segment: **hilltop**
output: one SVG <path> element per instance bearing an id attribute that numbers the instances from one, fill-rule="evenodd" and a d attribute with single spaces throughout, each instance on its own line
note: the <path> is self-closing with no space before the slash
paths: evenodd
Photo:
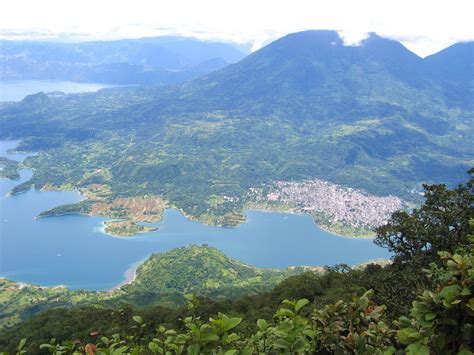
<path id="1" fill-rule="evenodd" d="M 0 327 L 11 326 L 25 320 L 42 311 L 53 308 L 87 305 L 101 305 L 101 307 L 116 307 L 126 304 L 141 306 L 158 305 L 172 307 L 182 304 L 186 293 L 194 293 L 214 299 L 225 298 L 235 298 L 267 291 L 288 277 L 299 274 L 310 269 L 302 267 L 290 268 L 281 270 L 275 269 L 261 269 L 250 266 L 228 257 L 218 250 L 214 248 L 203 246 L 191 246 L 175 249 L 164 253 L 154 254 L 138 268 L 136 279 L 131 283 L 111 292 L 71 291 L 64 287 L 44 287 L 12 282 L 6 279 L 0 279 Z M 313 269 L 323 271 L 322 267 Z"/>

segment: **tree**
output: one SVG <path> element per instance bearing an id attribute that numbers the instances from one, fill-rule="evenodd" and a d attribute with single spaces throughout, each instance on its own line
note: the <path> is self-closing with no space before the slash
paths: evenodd
<path id="1" fill-rule="evenodd" d="M 407 346 L 406 350 L 408 354 L 457 354 L 470 355 L 474 346 L 474 258 L 472 244 L 471 249 L 467 254 L 452 254 L 445 252 L 438 253 L 444 265 L 440 267 L 434 263 L 430 264 L 430 269 L 426 271 L 435 284 L 433 290 L 425 290 L 413 303 L 411 313 L 411 320 L 403 316 L 400 320 L 401 327 L 397 335 L 399 341 Z"/>
<path id="2" fill-rule="evenodd" d="M 462 247 L 466 248 L 469 244 L 469 220 L 474 218 L 474 168 L 469 171 L 470 178 L 466 184 L 462 184 L 451 190 L 445 184 L 431 185 L 424 185 L 426 200 L 421 207 L 410 212 L 400 211 L 393 214 L 390 221 L 376 230 L 377 236 L 375 240 L 375 244 L 389 249 L 400 260 L 407 260 L 417 256 L 423 256 L 429 259 L 438 258 L 436 254 L 440 251 L 455 252 L 457 248 Z"/>

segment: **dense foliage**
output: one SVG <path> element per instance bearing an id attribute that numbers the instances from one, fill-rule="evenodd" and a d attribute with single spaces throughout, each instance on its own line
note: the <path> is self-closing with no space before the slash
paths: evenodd
<path id="1" fill-rule="evenodd" d="M 144 334 L 147 324 L 141 316 L 136 315 L 132 317 L 135 324 L 127 330 L 127 335 L 114 334 L 106 337 L 95 330 L 88 335 L 97 338 L 93 342 L 71 341 L 59 343 L 54 339 L 40 346 L 41 350 L 54 354 L 96 354 L 243 354 L 266 353 L 365 354 L 395 354 L 397 349 L 405 349 L 407 354 L 471 354 L 474 347 L 473 325 L 474 319 L 474 254 L 472 249 L 464 255 L 459 254 L 439 253 L 445 264 L 440 268 L 433 263 L 428 273 L 434 279 L 435 291 L 425 290 L 413 304 L 410 318 L 402 317 L 399 321 L 391 323 L 385 316 L 385 306 L 378 306 L 371 300 L 372 290 L 347 302 L 341 300 L 318 309 L 307 310 L 310 300 L 300 299 L 296 301 L 284 300 L 283 306 L 276 311 L 272 320 L 258 319 L 256 323 L 256 331 L 247 335 L 237 332 L 242 318 L 219 313 L 205 321 L 194 312 L 200 301 L 192 295 L 187 295 L 192 314 L 183 318 L 181 330 L 174 330 L 161 325 L 152 334 Z M 19 343 L 18 353 L 26 352 L 27 338 Z"/>
<path id="2" fill-rule="evenodd" d="M 429 257 L 436 257 L 439 251 L 448 251 L 452 252 L 461 247 L 467 247 L 469 243 L 469 222 L 474 216 L 474 168 L 469 171 L 471 177 L 468 182 L 453 189 L 449 189 L 444 185 L 424 185 L 426 201 L 419 209 L 415 209 L 409 213 L 405 211 L 395 212 L 388 224 L 377 229 L 377 236 L 375 243 L 395 253 L 397 257 L 406 259 L 420 256 Z"/>
<path id="3" fill-rule="evenodd" d="M 137 270 L 139 276 L 131 285 L 127 285 L 122 288 L 123 293 L 135 294 L 172 293 L 176 294 L 197 293 L 213 298 L 236 297 L 269 289 L 291 275 L 295 275 L 304 272 L 304 267 L 287 268 L 282 270 L 274 269 L 261 269 L 249 266 L 226 256 L 216 248 L 192 246 L 175 249 L 163 254 L 156 254 L 151 257 L 142 265 Z"/>

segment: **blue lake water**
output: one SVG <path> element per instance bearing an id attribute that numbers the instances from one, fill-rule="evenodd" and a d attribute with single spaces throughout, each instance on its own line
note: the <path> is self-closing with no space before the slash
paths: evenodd
<path id="1" fill-rule="evenodd" d="M 339 263 L 355 264 L 372 259 L 388 257 L 388 253 L 374 244 L 371 239 L 354 239 L 335 236 L 318 228 L 310 216 L 256 211 L 247 211 L 247 222 L 237 228 L 212 227 L 188 220 L 178 210 L 167 210 L 162 221 L 157 224 L 159 231 L 131 238 L 119 238 L 110 236 L 100 231 L 104 218 L 80 216 L 75 215 L 38 219 L 34 219 L 40 212 L 55 206 L 80 200 L 81 196 L 75 192 L 42 192 L 33 190 L 14 196 L 5 196 L 15 185 L 31 177 L 31 170 L 22 170 L 20 181 L 0 180 L 0 204 L 0 275 L 15 281 L 27 282 L 46 286 L 65 285 L 73 289 L 106 290 L 123 281 L 125 272 L 130 266 L 154 253 L 190 244 L 207 244 L 222 250 L 225 254 L 249 264 L 261 267 L 279 268 L 296 265 L 333 265 Z M 10 147 L 15 145 L 10 142 L 0 142 L 0 153 Z"/>
<path id="2" fill-rule="evenodd" d="M 116 86 L 116 85 L 97 83 L 82 83 L 66 81 L 56 81 L 34 80 L 17 80 L 13 81 L 0 81 L 0 102 L 11 101 L 21 101 L 25 96 L 43 91 L 44 93 L 57 91 L 65 93 L 71 93 L 94 92 L 104 88 Z"/>
<path id="3" fill-rule="evenodd" d="M 27 153 L 11 151 L 12 150 L 17 147 L 20 142 L 12 140 L 13 141 L 0 141 L 0 157 L 5 157 L 11 160 L 17 161 L 21 162 L 22 161 L 27 157 L 35 154 L 33 153 Z"/>

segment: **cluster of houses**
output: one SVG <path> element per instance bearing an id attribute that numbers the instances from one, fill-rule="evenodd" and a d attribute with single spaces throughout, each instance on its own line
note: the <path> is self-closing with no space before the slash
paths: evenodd
<path id="1" fill-rule="evenodd" d="M 381 197 L 367 194 L 359 190 L 345 187 L 322 180 L 315 179 L 296 182 L 286 181 L 276 181 L 271 188 L 264 193 L 264 189 L 252 189 L 250 192 L 258 202 L 278 203 L 290 206 L 299 211 L 304 212 L 323 215 L 329 223 L 342 223 L 355 228 L 373 228 L 385 224 L 393 212 L 404 208 L 404 204 L 402 200 L 394 196 Z"/>

